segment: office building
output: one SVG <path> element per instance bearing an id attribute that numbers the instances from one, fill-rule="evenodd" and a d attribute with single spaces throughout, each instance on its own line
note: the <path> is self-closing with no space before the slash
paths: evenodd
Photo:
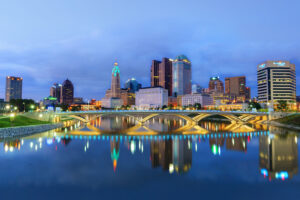
<path id="1" fill-rule="evenodd" d="M 126 81 L 124 86 L 126 86 L 123 88 L 128 89 L 128 92 L 133 93 L 134 93 L 139 90 L 142 86 L 141 84 L 137 82 L 135 78 L 130 78 L 132 79 L 129 79 Z"/>
<path id="2" fill-rule="evenodd" d="M 178 95 L 191 94 L 191 63 L 188 58 L 184 55 L 178 55 L 173 62 L 172 69 L 172 92 L 173 96 L 177 97 Z"/>
<path id="3" fill-rule="evenodd" d="M 269 102 L 275 102 L 280 100 L 284 100 L 290 102 L 296 102 L 296 84 L 295 65 L 287 61 L 267 61 L 262 63 L 257 66 L 257 74 L 258 96 L 258 102 L 264 103 Z"/>
<path id="4" fill-rule="evenodd" d="M 168 90 L 168 95 L 171 96 L 172 94 L 172 60 L 168 58 L 163 58 L 162 61 L 153 60 L 152 62 L 151 69 L 151 87 L 157 87 L 159 86 Z"/>
<path id="5" fill-rule="evenodd" d="M 61 101 L 62 85 L 57 83 L 54 83 L 52 87 L 50 89 L 50 95 L 51 97 L 55 97 L 56 98 L 58 102 L 62 102 Z"/>
<path id="6" fill-rule="evenodd" d="M 62 86 L 61 95 L 61 103 L 65 104 L 70 105 L 73 103 L 74 93 L 74 87 L 71 81 L 67 79 L 63 82 Z"/>
<path id="7" fill-rule="evenodd" d="M 192 94 L 197 93 L 202 93 L 203 88 L 198 84 L 192 84 Z"/>
<path id="8" fill-rule="evenodd" d="M 22 83 L 23 79 L 21 77 L 17 77 L 7 76 L 6 79 L 6 91 L 5 98 L 6 102 L 8 102 L 12 99 L 22 99 Z"/>
<path id="9" fill-rule="evenodd" d="M 153 88 L 142 88 L 137 92 L 136 93 L 135 103 L 136 107 L 140 109 L 159 108 L 163 107 L 168 105 L 168 91 L 165 89 L 161 87 L 155 87 Z"/>
<path id="10" fill-rule="evenodd" d="M 211 77 L 209 83 L 209 93 L 224 93 L 224 85 L 222 81 L 221 81 L 219 77 Z"/>
<path id="11" fill-rule="evenodd" d="M 244 76 L 239 76 L 237 77 L 226 77 L 225 80 L 225 94 L 232 97 L 237 101 L 249 101 L 250 99 L 250 88 L 248 87 L 246 87 L 246 77 Z"/>
<path id="12" fill-rule="evenodd" d="M 188 106 L 192 105 L 193 106 L 197 103 L 201 104 L 201 108 L 202 107 L 213 104 L 213 100 L 210 96 L 205 94 L 200 94 L 196 93 L 194 94 L 190 94 L 184 95 L 181 97 L 182 99 L 181 105 L 184 106 Z"/>

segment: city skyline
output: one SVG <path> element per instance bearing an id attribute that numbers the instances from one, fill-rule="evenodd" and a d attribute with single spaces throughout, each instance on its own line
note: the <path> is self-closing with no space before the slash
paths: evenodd
<path id="1" fill-rule="evenodd" d="M 134 2 L 126 3 L 120 2 L 116 5 L 109 5 L 97 2 L 83 3 L 76 2 L 71 8 L 64 2 L 34 3 L 30 1 L 22 7 L 17 7 L 14 1 L 4 3 L 0 16 L 4 19 L 0 24 L 0 28 L 6 31 L 0 32 L 0 68 L 2 72 L 0 76 L 0 98 L 4 98 L 5 90 L 5 76 L 12 76 L 23 77 L 23 98 L 31 98 L 39 100 L 49 95 L 49 87 L 55 82 L 61 82 L 67 78 L 71 79 L 75 87 L 75 95 L 87 98 L 102 98 L 111 81 L 107 75 L 116 59 L 120 63 L 121 85 L 128 79 L 134 76 L 144 87 L 151 86 L 149 80 L 151 61 L 155 59 L 159 60 L 163 57 L 173 58 L 180 54 L 184 54 L 192 61 L 192 80 L 204 87 L 208 86 L 209 77 L 220 76 L 223 81 L 225 77 L 238 76 L 246 76 L 248 85 L 251 89 L 251 96 L 257 96 L 256 75 L 256 66 L 267 60 L 287 60 L 296 65 L 296 76 L 299 81 L 299 74 L 300 58 L 298 54 L 300 47 L 300 43 L 297 39 L 300 32 L 300 28 L 296 26 L 299 15 L 296 9 L 299 5 L 298 1 L 280 2 L 274 3 L 255 1 L 247 3 L 234 2 L 230 3 L 218 2 L 205 2 L 193 1 L 188 4 L 179 4 L 167 2 L 161 2 L 157 8 L 158 2 Z M 183 16 L 175 16 L 181 9 L 190 11 Z M 165 6 L 173 11 L 167 16 L 162 11 Z M 53 16 L 49 8 L 55 9 L 58 16 Z M 273 15 L 286 10 L 290 11 L 284 15 Z M 178 27 L 172 33 L 167 26 Z M 28 28 L 23 29 L 25 21 Z M 97 12 L 101 7 L 103 12 Z M 203 12 L 197 12 L 200 7 Z M 81 15 L 75 14 L 80 10 Z M 150 14 L 155 10 L 156 15 Z M 298 86 L 297 95 L 300 91 Z"/>

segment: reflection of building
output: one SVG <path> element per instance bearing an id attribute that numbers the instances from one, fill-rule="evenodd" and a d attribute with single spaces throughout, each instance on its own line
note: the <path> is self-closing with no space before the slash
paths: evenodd
<path id="1" fill-rule="evenodd" d="M 247 150 L 247 141 L 245 137 L 243 137 L 233 138 L 235 137 L 228 139 L 226 141 L 226 149 L 228 150 L 239 151 L 246 152 Z"/>
<path id="2" fill-rule="evenodd" d="M 4 142 L 4 151 L 6 152 L 10 151 L 11 152 L 13 152 L 15 148 L 16 149 L 20 150 L 21 144 L 19 139 L 15 139 L 17 140 L 13 140 Z"/>
<path id="3" fill-rule="evenodd" d="M 282 135 L 272 135 L 268 136 L 260 136 L 259 141 L 259 161 L 261 172 L 264 176 L 268 176 L 271 179 L 285 179 L 290 178 L 294 175 L 298 173 L 298 155 L 297 138 L 296 136 Z"/>
<path id="4" fill-rule="evenodd" d="M 151 141 L 150 151 L 151 153 L 151 157 L 152 167 L 157 167 L 161 166 L 163 170 L 169 170 L 169 167 L 172 162 L 172 141 L 170 138 L 169 140 Z"/>
<path id="5" fill-rule="evenodd" d="M 54 83 L 52 87 L 50 89 L 50 96 L 55 97 L 59 103 L 60 101 L 61 103 L 61 95 L 62 89 L 62 85 L 57 83 Z"/>
<path id="6" fill-rule="evenodd" d="M 118 141 L 115 140 L 117 139 L 114 139 L 110 141 L 111 149 L 110 148 L 111 152 L 111 158 L 113 162 L 113 167 L 114 171 L 116 170 L 118 158 L 119 158 L 120 146 L 120 142 Z"/>
<path id="7" fill-rule="evenodd" d="M 207 105 L 211 105 L 213 103 L 213 99 L 208 95 L 204 94 L 200 94 L 197 93 L 193 94 L 187 94 L 182 96 L 182 101 L 181 105 L 183 106 L 187 106 L 192 105 L 193 107 L 196 103 L 200 103 L 202 107 L 206 106 Z"/>
<path id="8" fill-rule="evenodd" d="M 5 98 L 6 102 L 8 102 L 12 99 L 22 99 L 22 80 L 24 80 L 20 77 L 15 77 L 10 76 L 6 77 L 6 89 Z"/>
<path id="9" fill-rule="evenodd" d="M 71 105 L 73 103 L 74 93 L 74 89 L 73 85 L 71 81 L 67 79 L 67 80 L 64 81 L 62 85 L 61 99 L 61 103 Z"/>
<path id="10" fill-rule="evenodd" d="M 290 63 L 289 61 L 267 61 L 262 63 L 257 66 L 258 98 L 258 102 L 262 102 L 276 101 L 283 100 L 296 102 L 296 84 L 295 65 Z"/>
<path id="11" fill-rule="evenodd" d="M 178 55 L 173 62 L 172 73 L 172 80 L 173 78 L 172 87 L 172 93 L 175 97 L 179 95 L 190 94 L 191 92 L 191 63 L 188 58 L 184 55 Z"/>
<path id="12" fill-rule="evenodd" d="M 190 140 L 188 139 L 174 139 L 173 142 L 173 163 L 175 171 L 179 173 L 186 172 L 191 168 L 192 162 L 192 144 Z"/>
<path id="13" fill-rule="evenodd" d="M 160 107 L 169 105 L 168 104 L 168 91 L 165 89 L 161 87 L 157 87 L 155 88 L 142 88 L 137 92 L 136 93 L 135 105 L 140 109 L 146 109 Z"/>
<path id="14" fill-rule="evenodd" d="M 171 96 L 172 94 L 172 60 L 168 58 L 163 58 L 162 61 L 153 60 L 152 62 L 151 69 L 151 87 L 159 87 L 159 86 L 168 90 L 168 95 Z"/>
<path id="15" fill-rule="evenodd" d="M 170 139 L 168 140 L 151 141 L 150 152 L 151 150 L 151 157 L 152 167 L 157 167 L 161 166 L 163 170 L 169 170 L 170 173 L 173 173 L 174 170 L 178 173 L 188 172 L 191 167 L 192 161 L 192 152 L 191 141 L 187 139 L 173 139 L 175 140 Z"/>

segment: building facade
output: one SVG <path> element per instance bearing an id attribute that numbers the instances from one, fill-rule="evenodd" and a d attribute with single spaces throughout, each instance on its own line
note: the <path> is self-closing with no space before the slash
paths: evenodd
<path id="1" fill-rule="evenodd" d="M 62 86 L 61 84 L 55 83 L 54 83 L 52 87 L 50 89 L 50 96 L 55 97 L 59 103 L 60 101 L 61 103 Z"/>
<path id="2" fill-rule="evenodd" d="M 246 77 L 244 76 L 240 76 L 236 77 L 226 77 L 225 80 L 225 93 L 226 95 L 234 97 L 236 100 L 237 101 L 249 101 L 251 97 L 250 96 L 250 88 L 248 87 L 246 87 Z"/>
<path id="3" fill-rule="evenodd" d="M 12 99 L 22 99 L 22 83 L 23 79 L 21 77 L 17 77 L 7 76 L 6 79 L 6 89 L 5 98 L 6 102 L 8 102 Z"/>
<path id="4" fill-rule="evenodd" d="M 189 59 L 184 55 L 178 55 L 173 62 L 172 69 L 172 93 L 175 97 L 179 95 L 190 94 L 191 94 L 191 63 Z"/>
<path id="5" fill-rule="evenodd" d="M 192 94 L 197 93 L 202 93 L 203 88 L 198 84 L 192 84 Z"/>
<path id="6" fill-rule="evenodd" d="M 257 66 L 257 75 L 258 97 L 258 102 L 275 102 L 280 100 L 284 100 L 290 102 L 296 102 L 296 84 L 295 65 L 287 61 L 267 61 L 262 63 Z"/>
<path id="7" fill-rule="evenodd" d="M 204 94 L 200 94 L 194 93 L 196 94 L 190 94 L 184 95 L 180 98 L 182 98 L 182 106 L 187 106 L 192 105 L 192 106 L 196 104 L 197 103 L 201 104 L 202 108 L 203 107 L 207 105 L 212 105 L 213 103 L 213 99 L 208 95 Z"/>
<path id="8" fill-rule="evenodd" d="M 168 104 L 168 91 L 165 89 L 161 87 L 156 87 L 152 88 L 142 88 L 137 92 L 136 93 L 135 104 L 138 109 L 143 109 L 156 108 L 169 105 Z"/>
<path id="9" fill-rule="evenodd" d="M 114 98 L 121 98 L 121 94 L 120 81 L 120 72 L 119 67 L 117 62 L 115 62 L 112 71 L 111 89 L 111 97 Z"/>
<path id="10" fill-rule="evenodd" d="M 211 77 L 209 83 L 209 92 L 212 93 L 212 92 L 219 93 L 224 93 L 224 85 L 222 81 L 221 81 L 219 77 Z"/>
<path id="11" fill-rule="evenodd" d="M 124 87 L 126 90 L 127 88 L 130 93 L 134 93 L 140 89 L 141 87 L 142 89 L 142 85 L 141 84 L 137 82 L 135 78 L 130 78 L 132 79 L 129 79 L 126 81 L 124 86 L 126 87 Z"/>
<path id="12" fill-rule="evenodd" d="M 156 87 L 160 86 L 168 90 L 168 93 L 170 97 L 172 94 L 172 60 L 168 58 L 163 58 L 162 61 L 153 60 L 152 62 L 151 69 L 151 87 Z"/>
<path id="13" fill-rule="evenodd" d="M 71 81 L 67 79 L 63 82 L 62 86 L 61 95 L 61 103 L 65 104 L 70 105 L 73 103 L 74 95 L 74 87 Z"/>

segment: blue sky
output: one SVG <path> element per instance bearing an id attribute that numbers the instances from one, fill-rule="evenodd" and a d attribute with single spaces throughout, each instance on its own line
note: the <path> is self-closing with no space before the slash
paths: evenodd
<path id="1" fill-rule="evenodd" d="M 218 75 L 223 79 L 227 76 L 243 75 L 247 76 L 247 84 L 252 88 L 252 96 L 256 96 L 256 65 L 268 59 L 282 60 L 289 60 L 296 65 L 296 74 L 299 81 L 300 51 L 300 38 L 299 14 L 300 0 L 243 0 L 211 0 L 161 1 L 128 0 L 124 1 L 78 0 L 28 0 L 24 1 L 10 0 L 0 2 L 0 84 L 0 98 L 4 98 L 5 76 L 12 75 L 23 77 L 23 97 L 38 100 L 49 95 L 49 88 L 55 82 L 61 82 L 68 77 L 75 85 L 75 96 L 80 97 L 102 99 L 106 89 L 110 87 L 111 70 L 115 61 L 119 62 L 121 73 L 121 85 L 129 78 L 134 77 L 145 86 L 150 86 L 150 70 L 151 60 L 166 57 L 173 58 L 179 54 L 186 54 L 192 62 L 192 81 L 207 87 L 210 76 Z M 300 94 L 299 86 L 296 93 Z"/>

